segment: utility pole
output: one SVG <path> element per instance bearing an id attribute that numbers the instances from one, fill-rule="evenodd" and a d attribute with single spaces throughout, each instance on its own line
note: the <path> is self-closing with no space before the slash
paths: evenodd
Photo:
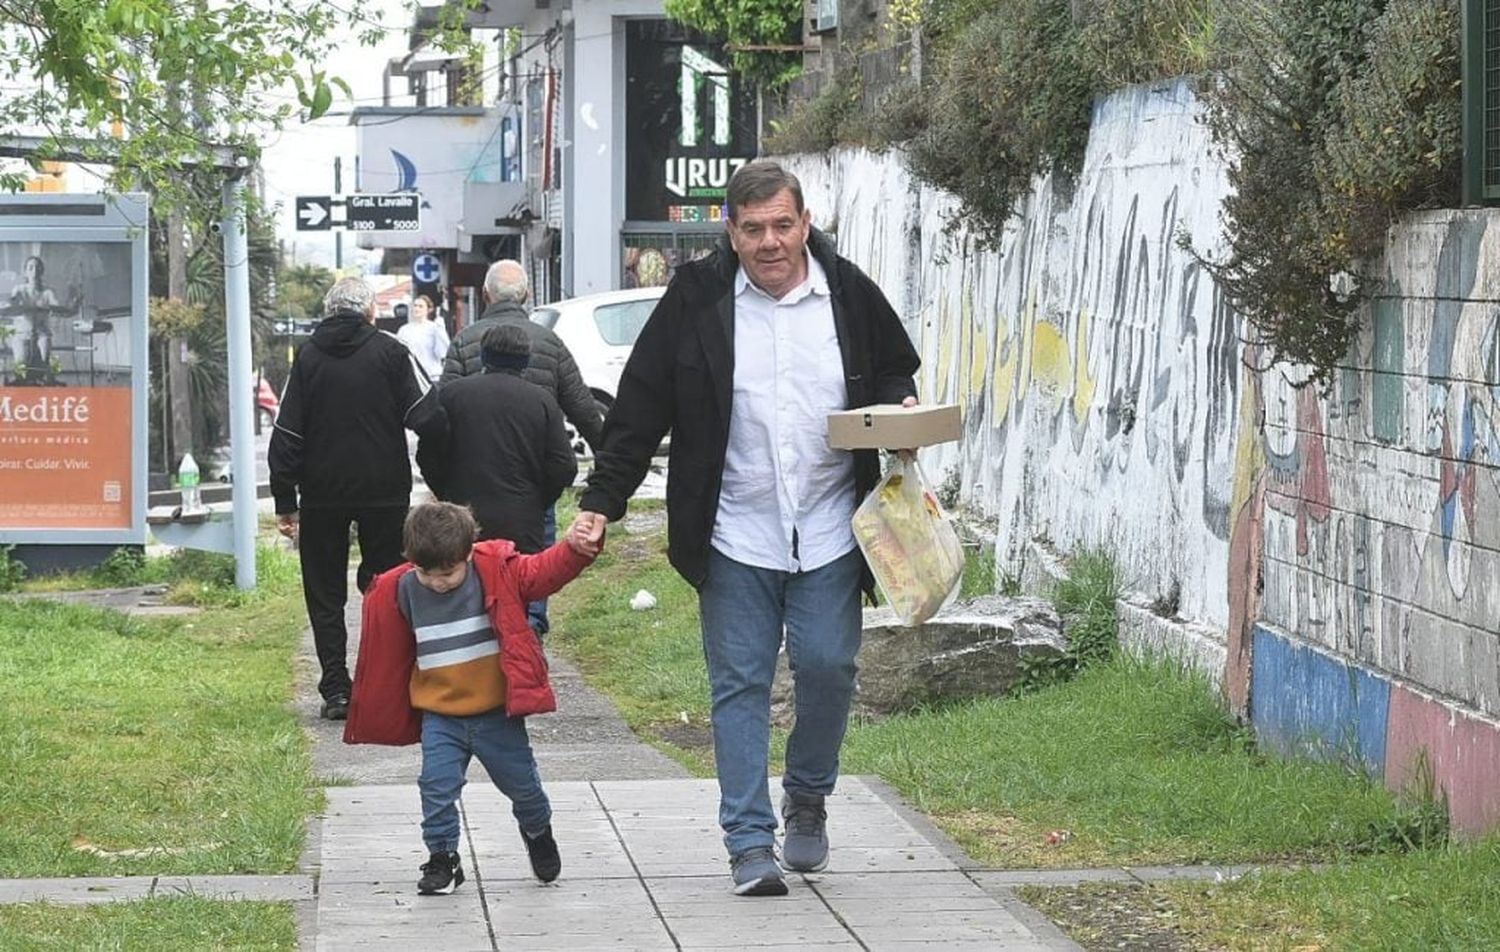
<path id="1" fill-rule="evenodd" d="M 334 184 L 333 191 L 335 196 L 342 196 L 341 174 L 342 161 L 340 156 L 334 156 Z M 335 230 L 335 259 L 336 271 L 341 272 L 343 266 L 342 243 L 342 230 Z"/>
<path id="2" fill-rule="evenodd" d="M 162 435 L 169 440 L 170 450 L 167 460 L 167 473 L 174 472 L 175 462 L 192 449 L 192 403 L 187 362 L 188 348 L 186 338 L 174 335 L 168 342 L 166 357 L 167 394 L 170 411 L 171 431 Z M 175 207 L 167 217 L 168 298 L 181 303 L 186 303 L 187 279 L 187 260 L 183 215 Z M 174 85 L 170 97 L 172 115 L 182 116 L 180 88 Z"/>

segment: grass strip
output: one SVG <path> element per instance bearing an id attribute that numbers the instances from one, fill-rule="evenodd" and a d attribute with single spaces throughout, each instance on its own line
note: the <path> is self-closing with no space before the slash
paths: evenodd
<path id="1" fill-rule="evenodd" d="M 293 555 L 270 549 L 260 551 L 261 588 L 248 594 L 214 584 L 190 583 L 184 590 L 207 609 L 191 617 L 146 619 L 50 601 L 0 602 L 0 789 L 0 877 L 284 872 L 294 868 L 303 844 L 305 816 L 318 808 L 303 734 L 291 709 L 292 657 L 304 622 Z"/>
<path id="2" fill-rule="evenodd" d="M 78 905 L 31 904 L 0 906 L 0 947 L 11 952 L 102 952 L 126 949 L 148 949 L 154 952 L 205 952 L 209 950 L 235 950 L 239 952 L 280 952 L 297 948 L 294 912 L 290 903 L 209 900 L 195 897 L 176 897 L 126 902 Z"/>
<path id="3" fill-rule="evenodd" d="M 1118 660 L 1091 666 L 1074 680 L 1020 697 L 967 703 L 852 726 L 843 752 L 843 772 L 879 774 L 938 821 L 975 859 L 998 866 L 1070 866 L 1295 860 L 1380 847 L 1402 814 L 1391 795 L 1359 773 L 1336 764 L 1286 761 L 1258 754 L 1206 682 L 1170 666 Z M 708 692 L 698 628 L 695 593 L 666 565 L 664 531 L 643 518 L 644 530 L 633 533 L 616 524 L 601 561 L 556 597 L 556 646 L 576 659 L 587 678 L 617 701 L 629 724 L 702 774 L 712 770 L 706 751 L 670 744 L 675 736 L 706 733 Z M 628 598 L 640 587 L 656 593 L 659 607 L 649 612 L 631 612 Z M 1070 611 L 1084 611 L 1088 599 L 1075 586 L 1065 588 Z M 1095 565 L 1087 590 L 1111 581 Z M 1052 831 L 1067 831 L 1061 842 L 1046 842 Z M 637 518 L 660 507 L 632 507 Z M 772 770 L 784 738 L 777 732 Z"/>

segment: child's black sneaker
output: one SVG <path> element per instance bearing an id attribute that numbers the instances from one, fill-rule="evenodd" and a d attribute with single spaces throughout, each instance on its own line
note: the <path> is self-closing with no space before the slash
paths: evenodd
<path id="1" fill-rule="evenodd" d="M 461 864 L 460 855 L 456 852 L 432 852 L 429 861 L 419 868 L 423 874 L 418 883 L 418 892 L 422 895 L 440 895 L 451 894 L 465 879 Z"/>
<path id="2" fill-rule="evenodd" d="M 561 863 L 558 847 L 549 824 L 543 831 L 535 836 L 528 834 L 522 828 L 521 833 L 527 849 L 532 870 L 537 879 L 544 883 L 550 883 L 560 875 Z"/>

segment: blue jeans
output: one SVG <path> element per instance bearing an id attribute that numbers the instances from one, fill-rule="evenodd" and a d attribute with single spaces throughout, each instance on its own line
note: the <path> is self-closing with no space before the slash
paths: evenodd
<path id="1" fill-rule="evenodd" d="M 500 792 L 512 801 L 512 812 L 523 832 L 534 835 L 543 831 L 551 822 L 550 803 L 542 786 L 523 717 L 508 717 L 502 707 L 488 713 L 463 717 L 424 712 L 422 727 L 422 762 L 419 784 L 423 810 L 422 837 L 430 852 L 456 851 L 461 834 L 456 802 L 466 782 L 466 773 L 472 756 L 476 754 Z"/>
<path id="2" fill-rule="evenodd" d="M 721 794 L 719 822 L 731 857 L 751 848 L 773 846 L 777 821 L 767 787 L 770 730 L 770 694 L 784 630 L 796 694 L 795 724 L 787 743 L 783 789 L 827 795 L 833 791 L 855 683 L 855 660 L 861 638 L 860 581 L 864 562 L 857 548 L 831 563 L 808 572 L 793 573 L 747 566 L 711 549 L 706 578 L 699 591 L 701 627 L 710 685 L 716 768 Z"/>
<path id="3" fill-rule="evenodd" d="M 547 599 L 536 600 L 527 604 L 528 622 L 539 638 L 545 636 L 551 628 L 547 612 Z M 550 546 L 556 542 L 556 509 L 555 504 L 545 510 L 543 526 L 543 539 L 546 546 Z"/>

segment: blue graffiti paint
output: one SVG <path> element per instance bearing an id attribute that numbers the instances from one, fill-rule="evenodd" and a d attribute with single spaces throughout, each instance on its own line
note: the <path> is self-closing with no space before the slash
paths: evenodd
<path id="1" fill-rule="evenodd" d="M 398 173 L 398 183 L 396 191 L 416 191 L 418 173 L 414 163 L 406 156 L 400 152 L 393 149 L 391 151 Z"/>
<path id="2" fill-rule="evenodd" d="M 1254 632 L 1250 709 L 1252 721 L 1260 743 L 1281 753 L 1358 759 L 1373 776 L 1384 772 L 1390 685 L 1362 668 L 1353 667 L 1257 625 Z"/>

